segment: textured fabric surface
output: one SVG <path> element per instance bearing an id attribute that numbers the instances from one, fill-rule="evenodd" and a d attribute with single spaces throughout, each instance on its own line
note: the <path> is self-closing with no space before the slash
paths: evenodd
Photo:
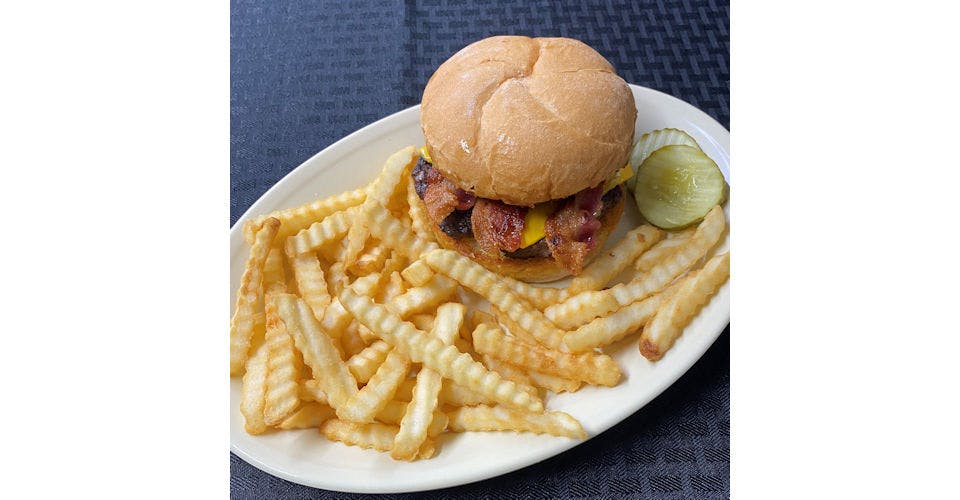
<path id="1" fill-rule="evenodd" d="M 720 1 L 600 2 L 490 2 L 468 0 L 283 2 L 233 0 L 231 12 L 231 224 L 276 181 L 312 155 L 364 125 L 418 103 L 426 81 L 440 63 L 469 42 L 496 34 L 575 37 L 589 44 L 607 58 L 626 81 L 665 92 L 698 106 L 725 126 L 729 126 L 729 3 Z M 562 455 L 505 476 L 436 492 L 385 496 L 397 498 L 729 498 L 729 332 L 725 332 L 703 358 L 665 393 L 613 429 Z M 304 487 L 267 475 L 230 454 L 232 498 L 357 498 L 361 496 Z"/>

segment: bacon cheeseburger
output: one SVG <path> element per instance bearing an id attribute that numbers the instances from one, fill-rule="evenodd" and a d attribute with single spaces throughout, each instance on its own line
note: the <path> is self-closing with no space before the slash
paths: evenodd
<path id="1" fill-rule="evenodd" d="M 493 271 L 527 281 L 542 282 L 579 274 L 616 226 L 623 212 L 624 194 L 621 184 L 631 177 L 628 162 L 633 139 L 636 110 L 631 90 L 601 55 L 582 42 L 564 38 L 532 38 L 516 36 L 497 36 L 472 43 L 444 62 L 430 78 L 422 97 L 421 124 L 426 144 L 412 173 L 416 191 L 423 202 L 439 244 L 468 256 Z"/>

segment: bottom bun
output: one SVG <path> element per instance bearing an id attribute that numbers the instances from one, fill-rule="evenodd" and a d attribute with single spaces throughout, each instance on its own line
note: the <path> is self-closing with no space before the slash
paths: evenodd
<path id="1" fill-rule="evenodd" d="M 455 250 L 479 263 L 489 270 L 501 275 L 508 276 L 522 281 L 539 283 L 554 281 L 567 277 L 571 274 L 559 265 L 551 256 L 520 259 L 505 256 L 499 259 L 485 254 L 479 251 L 474 238 L 455 239 L 446 234 L 435 224 L 429 224 L 438 243 L 444 248 Z M 606 210 L 600 220 L 601 226 L 597 233 L 596 238 L 597 245 L 584 258 L 584 267 L 596 256 L 603 247 L 609 235 L 616 227 L 623 212 L 625 196 L 621 196 L 618 202 Z"/>

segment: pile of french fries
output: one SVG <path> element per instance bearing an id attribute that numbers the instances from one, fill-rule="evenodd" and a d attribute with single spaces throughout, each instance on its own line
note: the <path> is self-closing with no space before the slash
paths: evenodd
<path id="1" fill-rule="evenodd" d="M 651 362 L 660 359 L 729 275 L 729 253 L 703 260 L 724 235 L 725 219 L 721 207 L 715 207 L 696 228 L 669 234 L 647 224 L 634 229 L 571 281 L 566 289 L 535 286 L 496 274 L 453 251 L 441 249 L 434 240 L 409 176 L 417 151 L 411 146 L 392 155 L 375 181 L 363 188 L 249 220 L 242 229 L 251 249 L 240 283 L 230 330 L 230 376 L 243 376 L 240 407 L 248 434 L 260 434 L 270 430 L 316 428 L 330 440 L 387 452 L 396 460 L 426 459 L 436 454 L 437 436 L 445 432 L 488 431 L 532 432 L 581 439 L 587 437 L 579 422 L 567 413 L 544 410 L 547 393 L 574 392 L 586 384 L 614 387 L 621 378 L 620 366 L 600 349 L 639 331 L 639 351 Z M 485 300 L 489 311 L 464 306 L 462 299 L 473 293 Z M 604 288 L 633 265 L 633 279 Z"/>

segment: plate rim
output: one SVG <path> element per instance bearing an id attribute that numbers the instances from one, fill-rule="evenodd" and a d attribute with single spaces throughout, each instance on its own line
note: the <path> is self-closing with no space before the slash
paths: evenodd
<path id="1" fill-rule="evenodd" d="M 582 440 L 570 440 L 557 450 L 545 448 L 516 463 L 504 467 L 494 468 L 492 473 L 484 474 L 468 480 L 440 478 L 427 478 L 414 487 L 394 488 L 369 487 L 349 488 L 325 481 L 323 477 L 307 477 L 289 473 L 261 460 L 242 449 L 234 440 L 231 432 L 230 451 L 243 461 L 268 474 L 303 486 L 347 493 L 408 493 L 434 490 L 470 484 L 497 477 L 517 471 L 566 452 L 608 431 L 648 405 L 697 364 L 730 323 L 730 314 L 728 306 L 722 313 L 718 326 L 710 329 L 709 341 L 700 343 L 693 352 L 692 363 L 667 377 L 658 379 L 654 390 L 635 404 L 623 405 L 628 411 L 622 412 L 609 427 Z M 322 155 L 331 157 L 329 164 L 335 164 L 338 156 L 347 153 L 341 151 L 358 138 L 380 130 L 384 134 L 403 127 L 388 127 L 390 123 L 400 119 L 404 114 L 419 113 L 420 103 L 388 115 L 354 131 L 315 153 L 288 172 L 256 199 L 230 227 L 229 238 L 232 248 L 234 238 L 242 237 L 242 224 L 263 210 L 257 208 L 276 191 L 280 191 L 288 178 L 305 174 L 301 170 Z M 673 101 L 694 114 L 705 127 L 700 130 L 724 156 L 724 164 L 729 165 L 729 130 L 712 117 L 692 104 L 669 94 L 653 89 L 629 83 L 631 88 L 643 93 L 650 93 L 659 99 Z M 233 414 L 232 405 L 228 405 L 228 419 Z M 728 183 L 730 182 L 730 171 L 725 171 Z M 729 219 L 729 204 L 724 208 Z M 228 384 L 235 379 L 230 378 Z"/>

